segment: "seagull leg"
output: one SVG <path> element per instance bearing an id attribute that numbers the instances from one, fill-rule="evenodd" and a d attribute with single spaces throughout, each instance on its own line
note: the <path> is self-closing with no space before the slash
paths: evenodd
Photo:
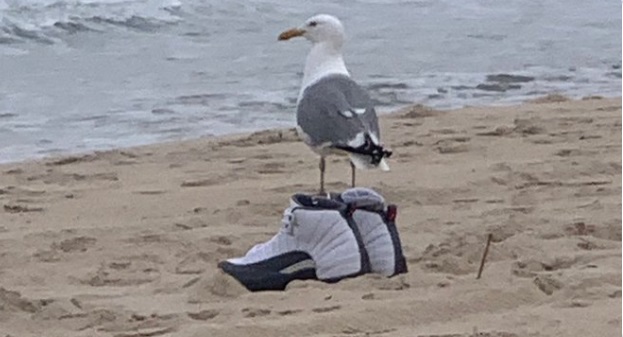
<path id="1" fill-rule="evenodd" d="M 319 164 L 320 174 L 320 189 L 319 193 L 320 195 L 324 195 L 325 193 L 324 187 L 324 183 L 325 163 L 325 157 L 321 155 Z"/>
<path id="2" fill-rule="evenodd" d="M 351 187 L 354 188 L 355 186 L 355 177 L 356 179 L 355 165 L 351 162 L 350 161 L 351 171 Z"/>

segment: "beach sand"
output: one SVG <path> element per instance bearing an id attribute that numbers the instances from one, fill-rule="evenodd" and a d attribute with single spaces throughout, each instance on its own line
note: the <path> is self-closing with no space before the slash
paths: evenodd
<path id="1" fill-rule="evenodd" d="M 250 293 L 216 268 L 218 261 L 244 254 L 253 244 L 267 240 L 279 230 L 281 215 L 291 194 L 318 190 L 318 158 L 289 130 L 275 130 L 221 138 L 196 140 L 2 165 L 0 171 L 0 336 L 114 336 L 119 337 L 174 336 L 462 336 L 516 337 L 533 336 L 621 336 L 621 99 L 590 97 L 578 101 L 552 96 L 512 107 L 491 107 L 436 111 L 418 105 L 381 118 L 384 143 L 394 151 L 390 172 L 371 171 L 357 172 L 360 185 L 374 188 L 399 207 L 398 224 L 410 273 L 389 279 L 369 275 L 332 284 L 317 282 L 293 282 L 285 292 Z M 351 172 L 345 158 L 334 157 L 327 161 L 328 190 L 340 191 L 348 187 Z M 494 235 L 482 279 L 475 278 L 488 233 Z"/>

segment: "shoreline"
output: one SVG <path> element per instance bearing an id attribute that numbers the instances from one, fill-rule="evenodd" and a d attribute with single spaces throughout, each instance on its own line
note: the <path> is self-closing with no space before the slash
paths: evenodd
<path id="1" fill-rule="evenodd" d="M 613 335 L 621 332 L 621 98 L 566 99 L 552 95 L 540 101 L 502 107 L 473 107 L 444 111 L 414 106 L 380 117 L 383 142 L 393 150 L 389 172 L 358 171 L 359 184 L 377 189 L 389 202 L 398 204 L 398 226 L 410 272 L 390 279 L 367 275 L 333 284 L 294 281 L 285 292 L 249 293 L 232 279 L 218 271 L 216 264 L 224 259 L 243 255 L 250 247 L 275 235 L 291 194 L 316 192 L 318 181 L 317 157 L 288 129 L 180 141 L 0 165 L 0 322 L 5 334 L 21 336 L 123 336 L 245 336 L 259 333 L 272 336 L 350 336 L 381 334 L 392 337 L 468 337 L 479 331 L 495 337 Z M 327 160 L 326 189 L 337 192 L 348 187 L 350 168 L 345 158 L 331 157 Z M 475 279 L 487 234 L 493 238 L 481 280 Z"/>
<path id="2" fill-rule="evenodd" d="M 185 139 L 170 140 L 140 145 L 131 145 L 98 150 L 71 151 L 38 156 L 22 159 L 14 161 L 0 162 L 0 167 L 14 164 L 53 160 L 55 158 L 81 157 L 103 153 L 128 150 L 156 146 L 180 143 L 209 140 L 229 139 L 246 137 L 255 134 L 259 134 L 269 132 L 282 132 L 294 130 L 294 123 L 292 128 L 272 128 L 258 129 L 257 131 L 237 132 L 216 136 L 208 135 Z M 434 111 L 450 112 L 464 109 L 477 108 L 502 108 L 537 103 L 552 103 L 570 101 L 579 101 L 595 99 L 621 99 L 621 96 L 611 96 L 589 95 L 575 98 L 563 94 L 551 93 L 536 98 L 517 101 L 510 101 L 497 104 L 479 105 L 468 105 L 455 108 L 445 109 L 441 109 L 423 104 L 415 103 L 379 113 L 379 118 L 385 118 L 382 116 L 389 116 L 400 113 L 413 106 L 417 106 Z"/>

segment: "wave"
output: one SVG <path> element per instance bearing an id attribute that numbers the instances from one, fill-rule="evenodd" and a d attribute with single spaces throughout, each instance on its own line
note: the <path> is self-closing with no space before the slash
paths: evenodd
<path id="1" fill-rule="evenodd" d="M 0 44 L 8 44 L 30 42 L 45 44 L 53 44 L 61 41 L 64 35 L 90 31 L 104 31 L 115 28 L 126 29 L 143 32 L 153 32 L 180 21 L 179 10 L 182 5 L 179 0 L 144 1 L 138 0 L 65 0 L 61 1 L 41 0 L 20 1 L 16 0 L 0 0 Z"/>

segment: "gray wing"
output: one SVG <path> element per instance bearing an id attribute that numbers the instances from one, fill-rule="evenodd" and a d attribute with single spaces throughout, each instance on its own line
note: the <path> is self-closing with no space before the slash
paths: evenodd
<path id="1" fill-rule="evenodd" d="M 297 108 L 297 122 L 301 129 L 309 138 L 309 145 L 316 146 L 327 143 L 334 145 L 345 145 L 359 134 L 363 132 L 376 135 L 376 139 L 380 139 L 378 120 L 376 113 L 367 92 L 348 77 L 343 75 L 333 75 L 322 79 L 305 90 Z"/>

